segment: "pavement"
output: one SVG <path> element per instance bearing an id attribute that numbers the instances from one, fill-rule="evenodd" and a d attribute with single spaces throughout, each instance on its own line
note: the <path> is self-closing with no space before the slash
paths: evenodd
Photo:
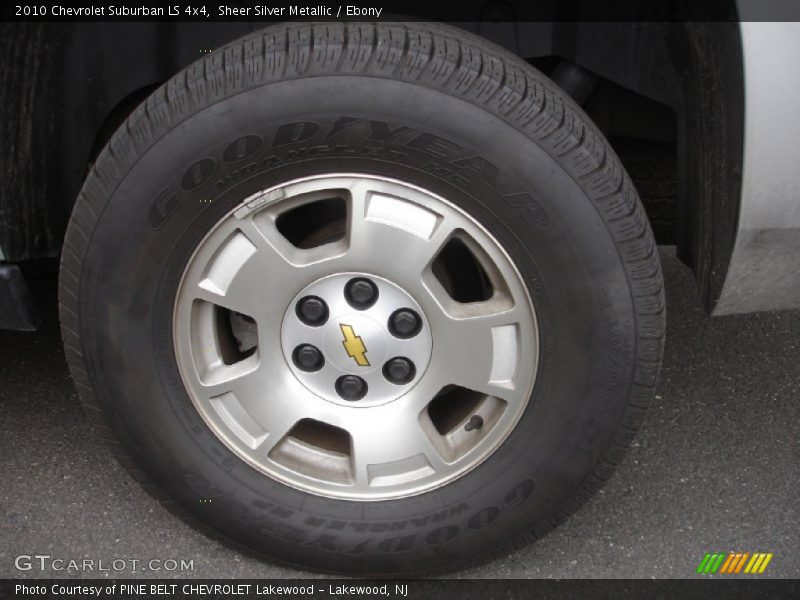
<path id="1" fill-rule="evenodd" d="M 668 340 L 660 384 L 647 420 L 623 464 L 605 488 L 571 519 L 541 541 L 500 559 L 455 575 L 467 578 L 692 578 L 705 553 L 719 551 L 773 552 L 774 557 L 762 577 L 800 578 L 800 324 L 800 311 L 710 318 L 700 309 L 691 272 L 675 259 L 673 248 L 662 248 L 668 300 Z M 36 285 L 43 301 L 44 325 L 37 333 L 0 332 L 0 577 L 95 576 L 286 578 L 311 575 L 262 561 L 193 529 L 146 494 L 112 458 L 88 426 L 67 371 L 58 330 L 53 282 Z M 16 570 L 15 559 L 21 555 L 50 555 L 54 558 L 102 560 L 110 571 L 77 573 L 67 570 Z M 160 571 L 137 572 L 130 560 L 162 559 Z M 191 561 L 192 570 L 173 570 L 169 559 Z"/>

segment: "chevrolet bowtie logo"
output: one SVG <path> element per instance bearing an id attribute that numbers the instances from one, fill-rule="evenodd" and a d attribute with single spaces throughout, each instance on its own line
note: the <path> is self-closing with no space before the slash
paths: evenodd
<path id="1" fill-rule="evenodd" d="M 340 328 L 344 337 L 343 345 L 348 355 L 360 366 L 370 366 L 369 360 L 365 357 L 367 350 L 361 337 L 356 335 L 351 325 L 344 324 L 340 324 Z"/>

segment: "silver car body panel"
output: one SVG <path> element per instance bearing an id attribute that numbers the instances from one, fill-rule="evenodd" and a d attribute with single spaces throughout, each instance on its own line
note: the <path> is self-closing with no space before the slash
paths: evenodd
<path id="1" fill-rule="evenodd" d="M 718 315 L 785 309 L 800 308 L 800 152 L 797 145 L 800 140 L 800 22 L 746 22 L 747 12 L 742 10 L 741 34 L 743 47 L 745 104 L 744 155 L 739 220 L 734 248 L 723 288 L 713 314 Z M 800 21 L 800 4 L 795 17 Z"/>

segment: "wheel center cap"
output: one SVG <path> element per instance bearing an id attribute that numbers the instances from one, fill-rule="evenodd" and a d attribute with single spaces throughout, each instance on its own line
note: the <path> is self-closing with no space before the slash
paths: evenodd
<path id="1" fill-rule="evenodd" d="M 325 327 L 323 346 L 325 356 L 337 367 L 342 371 L 362 376 L 377 368 L 381 368 L 387 358 L 388 344 L 386 328 L 380 325 L 373 319 L 364 315 L 351 312 L 331 319 Z"/>
<path id="2" fill-rule="evenodd" d="M 353 407 L 375 406 L 395 400 L 415 386 L 426 370 L 431 357 L 432 343 L 430 327 L 419 305 L 406 291 L 386 279 L 365 273 L 343 273 L 325 277 L 312 283 L 299 292 L 286 309 L 281 330 L 282 350 L 290 369 L 304 386 L 324 400 Z"/>

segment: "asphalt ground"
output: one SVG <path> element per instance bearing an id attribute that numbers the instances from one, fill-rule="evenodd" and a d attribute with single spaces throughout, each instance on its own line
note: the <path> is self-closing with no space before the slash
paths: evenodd
<path id="1" fill-rule="evenodd" d="M 566 523 L 538 543 L 457 576 L 475 578 L 692 578 L 705 553 L 719 551 L 771 552 L 775 555 L 762 577 L 800 577 L 800 311 L 708 319 L 699 306 L 691 273 L 675 259 L 671 247 L 662 249 L 668 300 L 668 340 L 660 385 L 649 415 L 627 458 L 607 486 Z M 196 531 L 147 495 L 111 457 L 89 428 L 65 366 L 57 323 L 54 284 L 46 282 L 36 286 L 43 301 L 44 325 L 36 334 L 0 331 L 0 577 L 86 577 L 97 576 L 282 578 L 313 575 L 270 564 Z M 68 559 L 127 560 L 128 566 L 119 571 L 87 572 L 15 569 L 16 556 L 36 554 Z M 131 571 L 131 561 L 155 559 L 163 560 L 161 571 Z M 169 559 L 192 561 L 192 571 L 168 571 Z"/>

